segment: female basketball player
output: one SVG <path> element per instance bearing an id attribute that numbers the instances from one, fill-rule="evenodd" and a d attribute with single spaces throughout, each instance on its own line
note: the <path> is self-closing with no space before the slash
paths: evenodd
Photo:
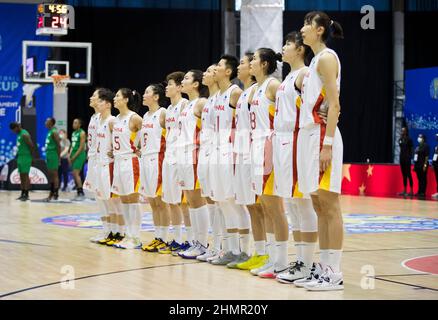
<path id="1" fill-rule="evenodd" d="M 167 100 L 165 96 L 165 90 L 163 84 L 151 84 L 145 90 L 143 97 L 143 105 L 149 108 L 143 117 L 143 121 L 142 128 L 140 132 L 141 154 L 141 158 L 140 193 L 148 198 L 149 203 L 152 209 L 154 225 L 159 231 L 158 237 L 149 245 L 143 246 L 143 251 L 156 252 L 166 248 L 170 221 L 170 210 L 168 204 L 162 201 L 161 197 L 162 193 L 162 165 L 164 157 L 166 143 L 165 138 L 165 128 L 166 110 L 163 106 L 167 105 Z"/>
<path id="2" fill-rule="evenodd" d="M 182 82 L 182 92 L 188 95 L 189 101 L 186 106 L 180 113 L 178 120 L 177 159 L 177 171 L 178 181 L 187 199 L 189 206 L 191 225 L 194 233 L 195 243 L 190 249 L 180 252 L 180 256 L 187 259 L 196 259 L 197 256 L 204 254 L 208 246 L 208 237 L 209 215 L 206 200 L 201 196 L 201 192 L 197 174 L 197 169 L 199 146 L 199 134 L 201 123 L 202 110 L 206 102 L 205 96 L 208 96 L 208 88 L 202 84 L 202 71 L 198 70 L 191 70 L 186 73 Z"/>
<path id="3" fill-rule="evenodd" d="M 140 96 L 138 92 L 125 88 L 121 88 L 117 93 L 114 99 L 115 108 L 120 112 L 110 127 L 112 134 L 112 144 L 113 148 L 112 153 L 114 157 L 114 176 L 111 191 L 121 197 L 121 205 L 127 227 L 125 239 L 114 246 L 126 249 L 141 248 L 140 236 L 141 220 L 142 215 L 139 200 L 139 183 L 140 173 L 139 160 L 137 154 L 137 134 L 141 130 L 142 122 L 142 118 L 136 113 L 140 104 Z"/>
<path id="4" fill-rule="evenodd" d="M 47 118 L 45 122 L 45 126 L 49 131 L 46 138 L 45 142 L 46 156 L 46 160 L 50 185 L 50 192 L 48 197 L 45 201 L 58 200 L 59 180 L 58 174 L 58 170 L 60 163 L 60 155 L 61 151 L 60 144 L 60 139 L 57 130 L 55 126 L 56 120 L 53 118 Z"/>
<path id="5" fill-rule="evenodd" d="M 208 87 L 209 93 L 210 95 L 207 100 L 202 111 L 201 122 L 200 141 L 199 158 L 197 170 L 199 180 L 201 189 L 201 195 L 206 198 L 209 214 L 210 226 L 213 232 L 213 239 L 212 246 L 202 255 L 197 257 L 197 260 L 207 262 L 205 261 L 216 259 L 221 249 L 222 234 L 222 219 L 219 206 L 210 198 L 211 194 L 211 180 L 210 173 L 211 157 L 213 145 L 213 139 L 214 123 L 212 115 L 217 95 L 219 88 L 217 83 L 214 78 L 215 63 L 207 68 L 203 75 L 202 83 Z"/>
<path id="6" fill-rule="evenodd" d="M 297 88 L 301 88 L 302 79 L 307 71 L 305 60 L 312 49 L 303 44 L 303 40 L 299 32 L 291 32 L 286 37 L 286 42 L 283 48 L 282 61 L 290 65 L 291 70 L 278 89 L 276 95 L 276 110 L 274 121 L 273 153 L 274 157 L 274 172 L 282 172 L 274 177 L 275 194 L 283 198 L 291 222 L 296 251 L 296 260 L 286 272 L 277 275 L 277 280 L 284 283 L 291 283 L 295 280 L 308 277 L 313 263 L 313 255 L 317 239 L 317 217 L 308 194 L 304 195 L 298 191 L 296 184 L 298 179 L 296 163 L 297 141 L 299 126 L 299 116 L 301 101 Z"/>
<path id="7" fill-rule="evenodd" d="M 301 30 L 304 43 L 310 47 L 315 55 L 304 78 L 302 86 L 302 96 L 303 104 L 301 108 L 300 116 L 297 157 L 298 175 L 298 185 L 301 192 L 311 194 L 313 205 L 318 217 L 318 231 L 322 265 L 316 264 L 308 278 L 294 281 L 296 285 L 303 286 L 309 290 L 343 290 L 343 278 L 340 265 L 343 240 L 343 223 L 339 199 L 339 195 L 341 191 L 343 148 L 342 137 L 337 126 L 340 110 L 339 98 L 341 70 L 341 66 L 337 53 L 326 47 L 326 42 L 331 38 L 343 38 L 343 32 L 340 24 L 331 20 L 324 12 L 310 12 L 305 16 L 304 25 Z"/>
<path id="8" fill-rule="evenodd" d="M 257 87 L 250 99 L 251 103 L 250 112 L 250 120 L 252 140 L 251 146 L 252 176 L 252 183 L 253 191 L 259 196 L 266 215 L 265 219 L 268 221 L 266 232 L 267 232 L 267 242 L 269 257 L 267 263 L 259 268 L 252 269 L 250 273 L 266 278 L 275 278 L 277 274 L 287 269 L 287 255 L 288 225 L 284 210 L 282 198 L 274 195 L 274 178 L 272 145 L 273 123 L 275 108 L 275 96 L 280 83 L 278 80 L 270 76 L 277 69 L 277 60 L 281 60 L 281 55 L 268 48 L 260 48 L 255 52 L 254 57 L 250 64 L 251 72 L 255 77 L 257 81 Z M 274 235 L 270 232 L 269 220 L 272 221 Z"/>
<path id="9" fill-rule="evenodd" d="M 233 177 L 234 192 L 236 204 L 241 205 L 246 205 L 249 211 L 255 249 L 255 252 L 249 260 L 240 262 L 234 265 L 239 269 L 246 270 L 257 268 L 265 264 L 268 257 L 266 253 L 266 237 L 263 207 L 260 203 L 256 203 L 256 196 L 252 189 L 251 184 L 250 135 L 250 127 L 249 98 L 256 86 L 256 79 L 250 73 L 250 62 L 252 61 L 254 54 L 248 51 L 241 59 L 238 68 L 238 79 L 244 84 L 244 90 L 237 101 L 235 120 L 236 127 L 233 150 L 235 161 L 235 171 Z M 229 263 L 229 267 L 233 267 L 233 263 Z"/>
<path id="10" fill-rule="evenodd" d="M 172 225 L 174 230 L 174 241 L 170 243 L 167 247 L 160 250 L 159 252 L 165 254 L 175 254 L 182 250 L 189 248 L 194 239 L 189 217 L 189 214 L 184 215 L 184 222 L 187 235 L 187 241 L 183 243 L 182 236 L 182 228 L 183 214 L 181 201 L 182 197 L 182 191 L 180 185 L 176 183 L 177 179 L 176 150 L 176 142 L 178 134 L 177 122 L 179 114 L 186 104 L 188 99 L 183 98 L 181 94 L 182 87 L 181 83 L 184 77 L 184 72 L 177 71 L 169 74 L 166 78 L 167 84 L 165 93 L 166 97 L 170 99 L 170 104 L 166 110 L 166 145 L 162 167 L 162 200 L 169 205 Z M 159 239 L 159 233 L 154 236 Z"/>
<path id="11" fill-rule="evenodd" d="M 82 127 L 83 119 L 75 118 L 72 126 L 74 130 L 71 137 L 71 150 L 69 158 L 69 162 L 71 166 L 72 170 L 72 174 L 74 179 L 77 190 L 77 195 L 74 200 L 83 200 L 84 198 L 83 185 L 81 179 L 80 173 L 82 170 L 85 163 L 86 157 L 85 144 L 86 138 L 86 134 Z"/>

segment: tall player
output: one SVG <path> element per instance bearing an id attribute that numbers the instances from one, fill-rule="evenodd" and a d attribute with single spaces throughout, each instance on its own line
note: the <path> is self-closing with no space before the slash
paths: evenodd
<path id="1" fill-rule="evenodd" d="M 238 77 L 245 87 L 237 102 L 235 120 L 236 126 L 233 149 L 235 160 L 235 169 L 233 179 L 235 199 L 236 204 L 241 205 L 246 205 L 249 211 L 254 242 L 255 252 L 248 261 L 244 261 L 247 257 L 242 253 L 241 262 L 233 262 L 226 265 L 231 268 L 236 267 L 243 270 L 250 270 L 264 265 L 269 256 L 266 253 L 266 241 L 265 222 L 263 208 L 261 204 L 256 202 L 256 196 L 251 187 L 251 183 L 250 136 L 250 129 L 249 98 L 256 86 L 256 80 L 250 73 L 250 62 L 253 58 L 253 53 L 247 52 L 241 59 L 238 68 Z"/>
<path id="2" fill-rule="evenodd" d="M 140 231 L 142 214 L 139 202 L 139 187 L 140 171 L 139 160 L 137 154 L 137 134 L 141 130 L 142 122 L 142 118 L 135 112 L 139 109 L 141 97 L 138 92 L 125 88 L 121 88 L 117 93 L 114 99 L 115 108 L 120 112 L 110 127 L 112 134 L 112 144 L 113 148 L 109 155 L 114 157 L 114 176 L 111 191 L 120 196 L 122 202 L 121 207 L 126 225 L 126 229 L 125 238 L 115 246 L 125 249 L 134 249 L 141 248 Z"/>
<path id="3" fill-rule="evenodd" d="M 56 120 L 53 118 L 47 118 L 45 122 L 45 126 L 49 131 L 46 138 L 45 142 L 46 156 L 46 160 L 48 171 L 50 187 L 50 192 L 48 197 L 45 201 L 58 200 L 59 182 L 58 169 L 60 165 L 60 152 L 61 154 L 60 139 L 56 127 L 55 128 Z"/>
<path id="4" fill-rule="evenodd" d="M 194 234 L 195 244 L 189 249 L 178 253 L 182 258 L 191 259 L 195 259 L 206 252 L 208 245 L 208 238 L 209 216 L 206 200 L 202 197 L 197 172 L 197 168 L 199 148 L 199 135 L 201 124 L 202 111 L 206 101 L 205 97 L 208 96 L 208 88 L 202 84 L 202 79 L 203 73 L 199 70 L 191 70 L 186 73 L 182 82 L 182 92 L 187 94 L 189 98 L 188 104 L 180 113 L 178 120 L 178 125 L 179 133 L 177 141 L 177 170 L 178 180 L 189 204 L 189 208 L 191 224 Z"/>
<path id="5" fill-rule="evenodd" d="M 168 204 L 162 201 L 162 166 L 166 145 L 165 136 L 166 132 L 165 128 L 166 110 L 164 107 L 167 103 L 165 95 L 165 90 L 162 84 L 151 84 L 145 90 L 143 97 L 143 105 L 149 108 L 143 117 L 142 128 L 140 132 L 141 155 L 140 178 L 140 193 L 146 197 L 152 209 L 153 217 L 155 228 L 159 229 L 159 235 L 151 245 L 143 246 L 143 251 L 156 252 L 167 247 L 168 235 L 170 220 L 170 210 Z"/>
<path id="6" fill-rule="evenodd" d="M 177 183 L 177 162 L 176 151 L 177 153 L 176 143 L 178 135 L 178 118 L 181 111 L 187 103 L 187 99 L 183 98 L 181 94 L 182 86 L 182 82 L 184 78 L 184 72 L 177 71 L 169 74 L 166 78 L 167 84 L 165 92 L 166 97 L 170 99 L 170 104 L 166 110 L 166 145 L 162 167 L 162 200 L 169 205 L 172 224 L 174 231 L 174 242 L 171 242 L 167 247 L 160 250 L 160 253 L 166 254 L 167 253 L 177 254 L 179 251 L 188 249 L 194 240 L 193 233 L 188 212 L 184 216 L 184 222 L 187 235 L 187 241 L 183 243 L 182 234 L 182 228 L 183 214 L 181 202 L 182 196 L 182 191 L 181 186 Z M 154 245 L 160 237 L 160 232 L 156 229 L 155 239 L 149 245 Z"/>
<path id="7" fill-rule="evenodd" d="M 72 145 L 70 154 L 69 159 L 70 164 L 72 168 L 72 174 L 76 185 L 77 191 L 77 195 L 74 200 L 83 200 L 84 198 L 83 185 L 81 179 L 80 172 L 82 171 L 86 158 L 85 144 L 86 138 L 86 134 L 82 127 L 83 122 L 82 119 L 76 118 L 73 122 L 73 131 L 71 139 Z"/>
<path id="8" fill-rule="evenodd" d="M 104 229 L 107 233 L 106 237 L 97 242 L 110 246 L 116 245 L 124 239 L 125 231 L 124 217 L 121 213 L 120 202 L 120 198 L 114 196 L 111 191 L 114 173 L 114 160 L 108 155 L 112 150 L 112 142 L 111 127 L 115 118 L 111 113 L 111 109 L 113 105 L 114 95 L 110 90 L 102 88 L 98 90 L 98 98 L 96 106 L 96 110 L 99 114 L 97 125 L 94 138 L 96 147 L 95 162 L 94 171 L 95 169 L 95 186 L 96 198 L 102 211 L 102 218 L 104 225 Z"/>
<path id="9" fill-rule="evenodd" d="M 298 185 L 301 192 L 311 194 L 313 205 L 318 217 L 318 231 L 321 254 L 321 265 L 316 264 L 308 278 L 294 281 L 296 285 L 303 286 L 309 290 L 343 290 L 343 277 L 340 264 L 341 260 L 343 240 L 343 223 L 339 198 L 341 190 L 343 150 L 343 144 L 341 134 L 337 126 L 340 110 L 339 95 L 340 91 L 341 65 L 336 52 L 326 47 L 326 43 L 329 38 L 343 38 L 342 28 L 338 22 L 331 20 L 327 14 L 318 11 L 309 13 L 305 16 L 304 25 L 301 30 L 304 43 L 310 47 L 315 55 L 304 78 L 302 86 L 302 94 L 303 104 L 301 108 L 298 141 L 297 165 L 298 169 Z M 325 116 L 321 117 L 318 112 L 326 115 L 328 121 L 324 121 Z"/>
<path id="10" fill-rule="evenodd" d="M 275 98 L 280 82 L 270 75 L 277 69 L 277 61 L 281 60 L 281 54 L 276 54 L 272 49 L 266 48 L 260 48 L 255 53 L 250 65 L 252 74 L 256 77 L 257 83 L 257 88 L 251 98 L 250 119 L 252 139 L 251 150 L 252 172 L 252 186 L 255 193 L 259 196 L 266 215 L 265 219 L 272 222 L 274 234 L 273 235 L 267 227 L 267 242 L 269 255 L 269 259 L 266 264 L 259 268 L 252 269 L 250 273 L 265 278 L 275 278 L 277 274 L 288 268 L 287 259 L 288 223 L 285 215 L 282 198 L 274 195 L 274 176 L 272 146 L 273 122 L 275 111 Z"/>
<path id="11" fill-rule="evenodd" d="M 291 283 L 295 280 L 308 277 L 313 263 L 313 256 L 317 239 L 317 218 L 309 195 L 300 193 L 297 186 L 297 168 L 296 164 L 297 152 L 297 140 L 299 128 L 299 115 L 301 103 L 299 92 L 296 88 L 301 88 L 302 79 L 307 71 L 305 61 L 311 50 L 308 46 L 304 45 L 300 32 L 291 32 L 286 37 L 286 42 L 283 47 L 282 58 L 284 62 L 290 65 L 291 70 L 278 89 L 276 95 L 276 110 L 274 120 L 273 155 L 274 172 L 281 172 L 281 175 L 274 175 L 274 186 L 275 194 L 283 198 L 291 222 L 296 251 L 296 261 L 284 272 L 277 275 L 277 280 L 284 283 Z"/>
<path id="12" fill-rule="evenodd" d="M 210 170 L 213 141 L 214 122 L 212 116 L 214 107 L 219 89 L 218 85 L 214 77 L 214 72 L 216 64 L 209 66 L 203 75 L 202 83 L 208 87 L 209 93 L 210 95 L 207 100 L 202 111 L 201 123 L 200 142 L 199 158 L 197 171 L 201 189 L 201 195 L 206 198 L 208 208 L 210 217 L 210 226 L 213 232 L 213 241 L 211 246 L 204 255 L 197 257 L 197 260 L 204 261 L 212 260 L 216 259 L 219 254 L 221 249 L 222 233 L 222 215 L 219 207 L 214 201 L 210 199 L 211 191 L 211 183 Z"/>
<path id="13" fill-rule="evenodd" d="M 219 87 L 219 91 L 213 111 L 214 132 L 213 143 L 213 152 L 211 156 L 213 160 L 211 179 L 211 198 L 219 203 L 224 220 L 226 230 L 224 235 L 224 239 L 227 243 L 228 247 L 225 253 L 210 263 L 216 265 L 227 265 L 233 263 L 233 267 L 239 263 L 247 260 L 249 252 L 249 237 L 250 221 L 249 216 L 245 208 L 235 203 L 233 186 L 228 180 L 233 177 L 234 171 L 234 163 L 232 138 L 235 127 L 235 109 L 242 90 L 236 85 L 230 82 L 237 77 L 238 58 L 226 54 L 221 56 L 219 61 L 215 69 L 215 78 Z"/>

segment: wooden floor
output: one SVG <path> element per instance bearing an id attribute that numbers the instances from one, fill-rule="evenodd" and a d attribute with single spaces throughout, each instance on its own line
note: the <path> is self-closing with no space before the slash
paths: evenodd
<path id="1" fill-rule="evenodd" d="M 345 290 L 341 292 L 310 292 L 271 280 L 254 277 L 247 272 L 185 260 L 167 255 L 146 253 L 139 250 L 129 251 L 100 246 L 89 242 L 89 237 L 95 234 L 96 230 L 43 224 L 41 218 L 60 215 L 98 212 L 95 204 L 63 204 L 23 203 L 13 200 L 18 196 L 18 192 L 1 192 L 0 200 L 0 298 L 5 299 L 245 299 L 438 299 L 438 276 L 416 272 L 405 268 L 400 264 L 406 259 L 422 256 L 438 254 L 438 230 L 432 231 L 353 234 L 346 234 L 343 261 Z M 344 214 L 355 213 L 438 218 L 438 202 L 396 199 L 342 196 L 342 207 Z M 62 283 L 66 270 L 75 280 L 73 289 Z M 361 271 L 367 264 L 375 269 L 375 278 L 368 278 Z M 142 239 L 146 241 L 152 239 L 152 233 L 142 231 Z M 360 282 L 374 284 L 374 289 L 363 289 Z M 44 194 L 31 192 L 31 198 L 42 198 Z M 294 258 L 294 251 L 290 248 L 290 259 Z M 70 193 L 62 197 L 72 197 Z"/>

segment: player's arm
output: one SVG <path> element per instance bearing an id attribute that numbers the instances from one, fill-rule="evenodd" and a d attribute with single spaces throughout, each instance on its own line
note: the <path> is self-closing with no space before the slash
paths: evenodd
<path id="1" fill-rule="evenodd" d="M 61 152 L 60 139 L 59 135 L 57 131 L 56 131 L 52 133 L 53 140 L 54 140 L 56 144 L 58 157 L 60 157 Z"/>
<path id="2" fill-rule="evenodd" d="M 340 111 L 339 94 L 336 81 L 337 80 L 338 66 L 337 60 L 333 54 L 325 54 L 321 56 L 318 65 L 318 70 L 326 90 L 326 97 L 328 104 L 328 110 L 326 132 L 326 137 L 329 139 L 334 137 L 335 132 L 338 121 Z M 323 172 L 329 167 L 332 157 L 331 151 L 332 149 L 331 145 L 327 145 L 323 143 L 323 147 L 320 156 L 320 170 Z"/>
<path id="3" fill-rule="evenodd" d="M 272 101 L 275 101 L 276 99 L 276 93 L 280 84 L 280 82 L 276 79 L 270 81 L 267 87 L 266 94 L 267 98 Z"/>
<path id="4" fill-rule="evenodd" d="M 74 156 L 72 157 L 71 161 L 74 161 L 81 153 L 81 152 L 85 150 L 86 135 L 84 131 L 83 130 L 80 134 L 80 145 Z"/>
<path id="5" fill-rule="evenodd" d="M 230 106 L 233 108 L 235 108 L 237 104 L 238 100 L 240 96 L 243 91 L 239 88 L 235 88 L 231 93 L 230 100 Z"/>
<path id="6" fill-rule="evenodd" d="M 109 129 L 112 137 L 114 123 L 115 119 L 113 119 L 109 121 Z M 107 154 L 110 158 L 114 158 L 113 151 L 112 152 L 113 147 L 111 142 L 111 152 L 110 150 Z M 112 143 L 112 138 L 111 141 Z"/>
<path id="7" fill-rule="evenodd" d="M 200 98 L 196 104 L 194 108 L 194 113 L 196 117 L 201 118 L 202 116 L 202 111 L 207 100 L 205 99 L 207 98 Z"/>
<path id="8" fill-rule="evenodd" d="M 164 129 L 166 129 L 166 109 L 164 109 L 160 114 L 160 120 L 159 118 L 160 124 L 160 126 Z"/>
<path id="9" fill-rule="evenodd" d="M 30 136 L 31 135 L 25 134 L 24 133 L 23 138 L 24 142 L 29 146 L 31 152 L 31 156 L 34 157 L 35 147 L 33 142 Z"/>
<path id="10" fill-rule="evenodd" d="M 302 89 L 302 86 L 304 78 L 305 75 L 308 70 L 308 68 L 306 67 L 302 69 L 298 75 L 295 81 L 295 87 L 299 89 L 301 93 Z"/>
<path id="11" fill-rule="evenodd" d="M 141 130 L 142 126 L 142 123 L 143 119 L 138 115 L 136 114 L 132 116 L 130 120 L 130 130 L 133 132 L 138 132 Z M 137 147 L 136 145 L 136 149 L 135 153 L 140 157 L 141 155 L 140 148 L 141 146 L 139 141 Z"/>

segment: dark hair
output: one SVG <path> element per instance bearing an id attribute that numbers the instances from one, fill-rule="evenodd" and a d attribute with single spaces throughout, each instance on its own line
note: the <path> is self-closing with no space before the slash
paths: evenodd
<path id="1" fill-rule="evenodd" d="M 427 136 L 424 134 L 421 133 L 417 136 L 423 138 L 423 141 L 426 142 L 427 140 Z"/>
<path id="2" fill-rule="evenodd" d="M 223 54 L 220 58 L 220 60 L 224 59 L 225 60 L 226 68 L 228 68 L 232 70 L 232 72 L 230 76 L 230 80 L 231 80 L 237 77 L 237 68 L 239 64 L 239 60 L 235 56 L 227 54 Z"/>
<path id="3" fill-rule="evenodd" d="M 48 118 L 50 122 L 51 122 L 53 126 L 56 124 L 56 119 L 52 117 L 50 117 Z"/>
<path id="4" fill-rule="evenodd" d="M 166 96 L 165 95 L 165 86 L 161 83 L 158 83 L 154 84 L 150 84 L 149 87 L 151 87 L 154 94 L 158 95 L 159 97 L 158 103 L 160 107 L 167 107 L 169 103 L 169 102 Z"/>
<path id="5" fill-rule="evenodd" d="M 83 120 L 80 118 L 76 118 L 73 120 L 78 120 L 79 124 L 80 122 L 80 126 L 81 128 L 83 124 Z"/>
<path id="6" fill-rule="evenodd" d="M 9 128 L 12 130 L 13 130 L 20 127 L 20 124 L 17 122 L 12 122 L 9 124 Z"/>
<path id="7" fill-rule="evenodd" d="M 106 88 L 101 88 L 97 89 L 99 99 L 102 100 L 111 104 L 111 109 L 113 106 L 114 102 L 114 98 L 115 94 L 110 90 Z"/>
<path id="8" fill-rule="evenodd" d="M 206 97 L 206 99 L 209 95 L 209 90 L 207 85 L 202 84 L 203 72 L 200 70 L 192 69 L 187 72 L 191 72 L 193 76 L 193 82 L 198 82 L 199 84 L 198 88 L 199 96 L 202 97 Z"/>
<path id="9" fill-rule="evenodd" d="M 133 111 L 137 113 L 140 108 L 140 105 L 142 100 L 140 95 L 136 90 L 132 90 L 128 88 L 121 88 L 119 90 L 124 98 L 128 99 L 127 105 L 129 109 L 129 110 Z"/>
<path id="10" fill-rule="evenodd" d="M 246 51 L 244 54 L 244 57 L 245 55 L 248 59 L 250 63 L 252 61 L 254 57 L 254 53 L 250 51 Z M 255 76 L 251 75 L 251 80 L 255 82 L 256 80 Z"/>
<path id="11" fill-rule="evenodd" d="M 272 49 L 268 48 L 260 48 L 256 50 L 258 51 L 261 62 L 267 62 L 268 66 L 266 71 L 268 75 L 272 74 L 277 68 L 277 61 L 282 61 L 282 57 L 280 53 L 275 53 Z"/>
<path id="12" fill-rule="evenodd" d="M 304 19 L 304 24 L 311 24 L 313 20 L 319 26 L 324 27 L 324 32 L 322 36 L 322 41 L 326 43 L 329 38 L 343 39 L 343 30 L 340 24 L 336 21 L 331 20 L 329 16 L 325 13 L 321 11 L 313 11 L 308 13 L 307 13 Z"/>
<path id="13" fill-rule="evenodd" d="M 166 80 L 168 83 L 171 79 L 172 80 L 174 81 L 176 85 L 181 85 L 182 81 L 184 78 L 184 72 L 178 71 L 174 72 L 173 72 L 167 75 Z"/>
<path id="14" fill-rule="evenodd" d="M 304 44 L 303 39 L 301 33 L 296 31 L 292 31 L 286 35 L 285 40 L 287 42 L 293 42 L 297 48 L 302 47 L 303 47 L 304 51 L 303 59 L 305 63 L 305 65 L 309 65 L 310 62 L 313 56 L 313 52 L 310 47 Z"/>

